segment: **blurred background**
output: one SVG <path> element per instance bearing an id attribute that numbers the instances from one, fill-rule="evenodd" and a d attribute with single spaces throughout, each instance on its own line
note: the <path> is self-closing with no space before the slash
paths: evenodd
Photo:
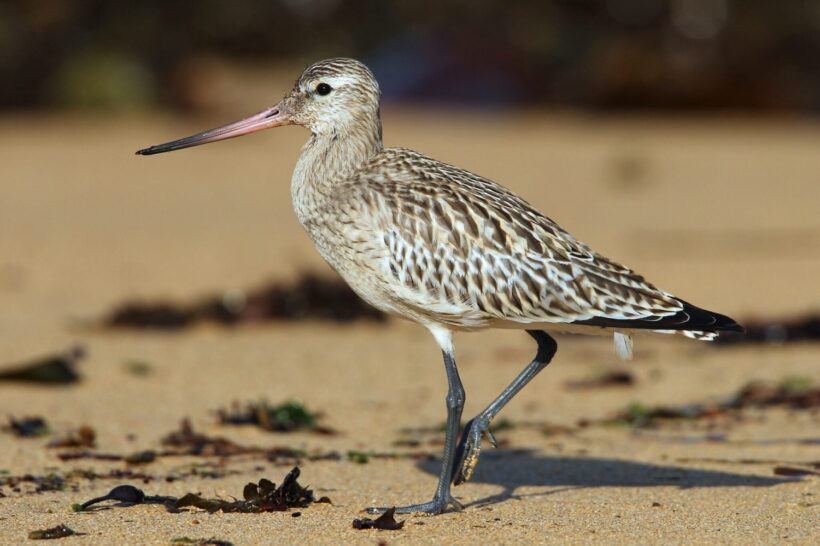
<path id="1" fill-rule="evenodd" d="M 96 0 L 9 0 L 0 5 L 0 109 L 79 108 L 121 109 L 152 106 L 190 111 L 207 109 L 216 98 L 208 88 L 221 64 L 301 66 L 327 56 L 354 56 L 366 62 L 380 79 L 387 100 L 498 106 L 532 105 L 601 111 L 657 109 L 680 110 L 732 110 L 752 113 L 817 112 L 820 107 L 820 1 L 773 2 L 764 0 L 588 0 L 500 2 L 482 0 L 433 2 L 428 1 L 244 0 L 240 2 L 165 0 L 125 3 Z"/>
<path id="2" fill-rule="evenodd" d="M 273 295 L 285 302 L 289 287 L 267 290 L 265 280 L 285 279 L 305 288 L 304 301 L 321 301 L 327 297 L 305 274 L 330 274 L 291 215 L 288 180 L 305 134 L 292 128 L 155 158 L 135 158 L 133 150 L 237 119 L 278 101 L 307 64 L 331 56 L 356 56 L 373 69 L 383 89 L 386 144 L 408 146 L 495 179 L 517 191 L 600 252 L 637 269 L 675 293 L 748 320 L 813 313 L 820 304 L 816 280 L 820 275 L 820 160 L 816 152 L 820 139 L 820 0 L 786 2 L 723 0 L 588 0 L 515 2 L 460 2 L 293 0 L 107 2 L 100 0 L 19 0 L 0 3 L 0 143 L 4 196 L 0 201 L 0 293 L 16 311 L 0 317 L 7 334 L 36 331 L 48 308 L 61 337 L 72 338 L 65 321 L 100 316 L 123 301 L 166 298 L 190 301 L 221 293 L 240 312 L 250 296 Z M 222 322 L 231 322 L 232 311 L 201 304 Z M 160 320 L 187 321 L 160 314 Z"/>
<path id="3" fill-rule="evenodd" d="M 460 2 L 294 0 L 105 2 L 101 0 L 19 0 L 0 3 L 0 156 L 5 197 L 0 201 L 0 290 L 20 310 L 5 317 L 8 331 L 30 331 L 42 315 L 35 302 L 59 309 L 52 320 L 99 315 L 119 300 L 156 297 L 193 298 L 208 292 L 232 294 L 234 304 L 266 278 L 295 278 L 307 272 L 328 273 L 290 213 L 288 179 L 304 135 L 296 128 L 150 159 L 132 157 L 133 150 L 227 122 L 274 103 L 286 92 L 305 65 L 328 56 L 354 56 L 370 65 L 383 87 L 386 144 L 409 146 L 496 179 L 513 188 L 604 254 L 627 263 L 674 291 L 747 318 L 813 312 L 819 303 L 815 280 L 820 276 L 820 201 L 817 190 L 820 94 L 820 0 L 786 2 L 723 0 L 594 0 L 507 2 Z"/>

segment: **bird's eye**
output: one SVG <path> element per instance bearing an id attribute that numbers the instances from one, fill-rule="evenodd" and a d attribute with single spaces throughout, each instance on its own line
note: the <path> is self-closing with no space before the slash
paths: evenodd
<path id="1" fill-rule="evenodd" d="M 328 94 L 332 91 L 332 87 L 329 84 L 325 83 L 319 83 L 316 87 L 316 93 L 323 96 Z"/>

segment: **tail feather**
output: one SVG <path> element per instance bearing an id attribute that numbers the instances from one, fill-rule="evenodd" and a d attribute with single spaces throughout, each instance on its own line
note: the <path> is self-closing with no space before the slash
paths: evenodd
<path id="1" fill-rule="evenodd" d="M 644 329 L 662 332 L 680 332 L 695 339 L 711 340 L 722 332 L 744 332 L 743 327 L 730 317 L 695 306 L 683 300 L 677 299 L 682 305 L 682 309 L 673 315 L 627 320 L 599 317 L 576 322 L 575 324 L 606 327 L 617 329 Z"/>

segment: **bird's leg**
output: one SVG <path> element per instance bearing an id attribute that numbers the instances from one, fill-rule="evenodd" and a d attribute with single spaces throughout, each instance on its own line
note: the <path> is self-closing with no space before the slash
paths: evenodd
<path id="1" fill-rule="evenodd" d="M 459 443 L 455 459 L 456 463 L 451 479 L 456 486 L 469 479 L 478 461 L 482 437 L 486 435 L 491 444 L 496 447 L 495 439 L 489 430 L 490 423 L 496 415 L 518 392 L 549 364 L 558 348 L 554 339 L 545 332 L 537 330 L 526 330 L 536 340 L 538 347 L 536 356 L 499 396 L 480 413 L 466 424 Z"/>
<path id="2" fill-rule="evenodd" d="M 462 505 L 452 497 L 450 492 L 455 460 L 456 446 L 465 399 L 465 393 L 458 372 L 452 349 L 443 351 L 444 360 L 448 383 L 448 392 L 446 397 L 447 413 L 447 418 L 442 466 L 436 491 L 431 501 L 424 503 L 395 508 L 396 513 L 407 513 L 422 512 L 432 514 L 439 514 L 445 511 L 451 505 L 458 510 L 463 509 Z M 386 508 L 369 508 L 369 512 L 381 512 Z"/>

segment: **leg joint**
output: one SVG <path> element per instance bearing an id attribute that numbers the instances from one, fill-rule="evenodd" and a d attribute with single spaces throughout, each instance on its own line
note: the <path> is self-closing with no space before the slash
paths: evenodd
<path id="1" fill-rule="evenodd" d="M 551 361 L 557 351 L 557 342 L 550 335 L 543 331 L 537 330 L 528 330 L 527 332 L 537 341 L 537 352 L 535 358 L 536 361 L 545 365 Z"/>
<path id="2" fill-rule="evenodd" d="M 446 405 L 450 409 L 456 409 L 463 408 L 464 404 L 466 400 L 466 395 L 464 389 L 460 387 L 450 390 L 445 398 Z"/>

